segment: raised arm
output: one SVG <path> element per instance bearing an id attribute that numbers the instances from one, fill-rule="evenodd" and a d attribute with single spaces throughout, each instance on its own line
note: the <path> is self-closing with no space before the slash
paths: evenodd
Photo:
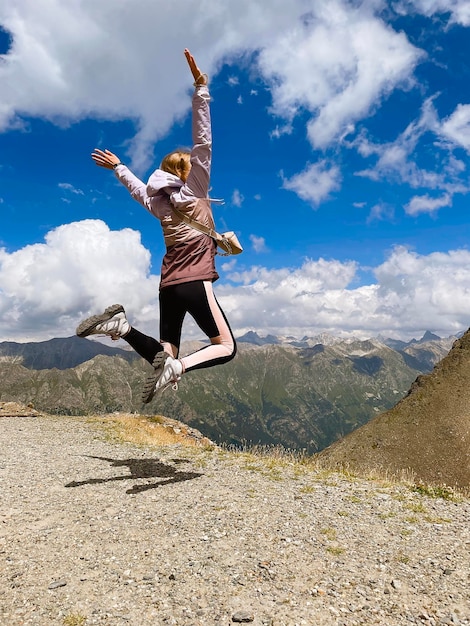
<path id="1" fill-rule="evenodd" d="M 122 164 L 120 159 L 117 155 L 106 149 L 102 150 L 95 148 L 91 156 L 95 164 L 106 169 L 114 170 L 118 179 L 128 190 L 132 197 L 148 210 L 151 211 L 149 203 L 149 199 L 146 190 L 146 185 L 137 177 L 124 165 Z"/>
<path id="2" fill-rule="evenodd" d="M 202 73 L 193 56 L 186 48 L 184 53 L 194 80 L 195 89 L 192 100 L 192 136 L 193 146 L 191 152 L 191 169 L 187 179 L 181 190 L 172 196 L 174 201 L 178 204 L 183 204 L 193 197 L 204 198 L 208 196 L 212 151 L 212 143 L 210 109 L 210 96 L 207 86 L 208 79 L 206 74 Z"/>

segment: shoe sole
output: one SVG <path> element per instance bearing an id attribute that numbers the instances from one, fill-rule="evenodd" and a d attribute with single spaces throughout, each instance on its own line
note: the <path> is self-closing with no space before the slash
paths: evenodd
<path id="1" fill-rule="evenodd" d="M 96 326 L 111 319 L 115 315 L 121 312 L 125 313 L 123 306 L 119 304 L 109 306 L 102 314 L 92 316 L 80 323 L 76 330 L 76 335 L 80 337 L 85 337 L 92 333 Z"/>
<path id="2" fill-rule="evenodd" d="M 167 359 L 170 355 L 164 351 L 160 351 L 155 355 L 153 362 L 153 366 L 154 370 L 148 377 L 144 385 L 144 388 L 142 394 L 142 402 L 145 404 L 149 403 L 153 398 L 155 394 L 155 388 L 156 384 L 162 375 L 164 366 Z"/>

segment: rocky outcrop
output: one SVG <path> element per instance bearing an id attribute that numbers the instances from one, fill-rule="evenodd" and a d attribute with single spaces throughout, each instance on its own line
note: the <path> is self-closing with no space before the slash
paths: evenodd
<path id="1" fill-rule="evenodd" d="M 378 469 L 394 473 L 410 471 L 417 480 L 429 484 L 442 484 L 467 490 L 470 486 L 470 329 L 455 342 L 449 354 L 436 365 L 430 374 L 419 376 L 412 385 L 407 395 L 391 409 L 379 415 L 371 421 L 321 452 L 318 457 L 332 466 L 348 466 L 354 470 L 367 471 Z"/>
<path id="2" fill-rule="evenodd" d="M 0 417 L 33 417 L 39 415 L 39 412 L 35 410 L 32 406 L 19 403 L 15 402 L 0 402 Z"/>

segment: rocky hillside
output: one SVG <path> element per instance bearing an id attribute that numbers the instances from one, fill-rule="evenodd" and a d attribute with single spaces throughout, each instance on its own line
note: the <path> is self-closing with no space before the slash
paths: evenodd
<path id="1" fill-rule="evenodd" d="M 252 342 L 240 342 L 237 358 L 225 366 L 192 372 L 182 379 L 178 393 L 168 390 L 162 397 L 145 407 L 140 403 L 141 389 L 150 366 L 139 358 L 128 361 L 120 356 L 98 356 L 67 369 L 34 369 L 27 367 L 18 355 L 0 357 L 0 401 L 19 401 L 56 414 L 75 415 L 114 411 L 158 413 L 184 422 L 200 430 L 214 441 L 238 444 L 250 443 L 279 444 L 293 448 L 304 448 L 310 453 L 320 450 L 395 404 L 406 392 L 417 375 L 429 370 L 428 361 L 437 362 L 446 354 L 452 343 L 441 339 L 401 346 L 396 350 L 377 340 L 359 341 L 330 340 L 327 336 L 322 344 L 305 339 L 297 347 L 288 342 L 266 343 L 251 337 Z M 79 347 L 96 349 L 97 342 L 77 339 Z M 193 344 L 185 350 L 197 348 L 203 344 Z"/>
<path id="2" fill-rule="evenodd" d="M 333 465 L 345 465 L 361 471 L 378 468 L 394 473 L 406 470 L 413 472 L 417 479 L 430 484 L 443 484 L 468 489 L 470 485 L 470 329 L 455 343 L 447 356 L 437 364 L 430 374 L 418 377 L 411 387 L 407 396 L 390 409 L 322 452 L 321 457 Z"/>

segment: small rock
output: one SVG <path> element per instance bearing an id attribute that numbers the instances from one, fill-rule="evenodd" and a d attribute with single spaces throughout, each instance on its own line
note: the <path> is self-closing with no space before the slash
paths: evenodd
<path id="1" fill-rule="evenodd" d="M 254 615 L 251 613 L 247 611 L 237 611 L 232 617 L 232 622 L 239 623 L 249 623 L 254 621 Z"/>
<path id="2" fill-rule="evenodd" d="M 53 590 L 62 587 L 66 586 L 67 582 L 63 580 L 59 580 L 51 583 L 48 587 L 48 589 Z"/>

